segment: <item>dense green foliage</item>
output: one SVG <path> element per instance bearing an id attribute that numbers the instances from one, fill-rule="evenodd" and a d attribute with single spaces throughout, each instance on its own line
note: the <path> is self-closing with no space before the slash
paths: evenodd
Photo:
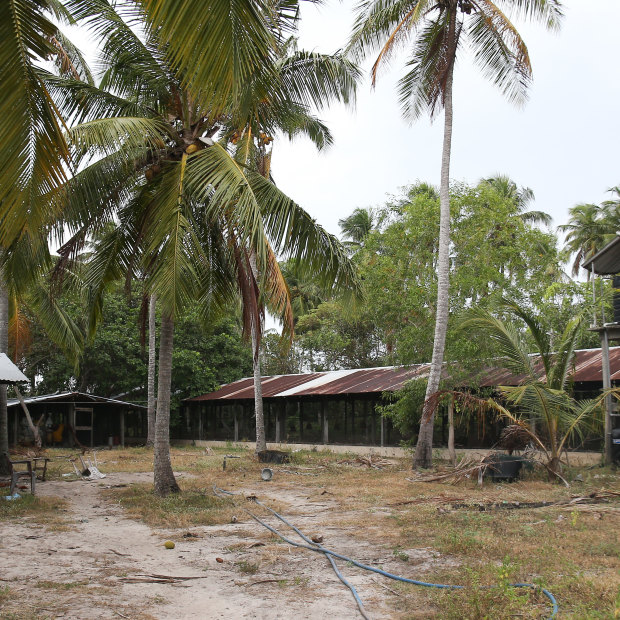
<path id="1" fill-rule="evenodd" d="M 21 349 L 18 363 L 26 375 L 35 378 L 33 394 L 42 394 L 63 390 L 75 389 L 107 397 L 118 396 L 125 400 L 146 403 L 147 353 L 141 343 L 141 299 L 135 296 L 128 298 L 123 291 L 119 290 L 105 295 L 103 306 L 103 320 L 94 338 L 87 342 L 76 369 L 59 349 L 51 343 L 36 318 L 29 319 L 30 345 Z M 252 366 L 250 348 L 243 342 L 237 322 L 231 318 L 221 320 L 207 330 L 202 326 L 197 310 L 190 310 L 180 317 L 175 326 L 175 349 L 173 354 L 172 377 L 173 410 L 179 407 L 181 399 L 202 394 L 229 382 L 250 374 Z M 83 309 L 75 300 L 65 300 L 64 305 L 77 323 L 86 328 Z"/>
<path id="2" fill-rule="evenodd" d="M 298 318 L 296 347 L 304 364 L 312 369 L 332 369 L 401 363 L 405 364 L 429 362 L 431 356 L 436 288 L 436 265 L 439 211 L 437 192 L 427 184 L 417 184 L 405 189 L 400 197 L 384 207 L 379 214 L 379 226 L 366 235 L 355 255 L 364 285 L 365 303 L 356 312 L 334 299 L 325 301 Z M 456 331 L 455 324 L 463 311 L 474 306 L 490 307 L 499 299 L 507 296 L 532 309 L 558 328 L 567 321 L 577 307 L 587 307 L 591 301 L 591 292 L 585 284 L 573 281 L 564 273 L 556 235 L 534 224 L 519 192 L 507 192 L 487 180 L 475 186 L 454 184 L 451 191 L 452 226 L 450 316 L 446 353 L 446 360 L 468 359 L 479 354 L 481 342 Z M 594 335 L 580 335 L 579 346 L 596 346 Z"/>

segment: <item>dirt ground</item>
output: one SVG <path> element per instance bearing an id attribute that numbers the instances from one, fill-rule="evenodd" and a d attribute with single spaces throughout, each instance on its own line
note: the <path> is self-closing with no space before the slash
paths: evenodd
<path id="1" fill-rule="evenodd" d="M 144 471 L 153 457 L 141 449 L 101 453 L 103 480 L 89 482 L 62 476 L 71 470 L 60 456 L 48 482 L 38 484 L 35 500 L 25 491 L 13 514 L 0 515 L 0 619 L 5 620 L 67 618 L 191 619 L 195 618 L 316 619 L 361 617 L 350 591 L 338 580 L 325 556 L 288 545 L 245 513 L 247 508 L 292 540 L 302 541 L 267 511 L 246 498 L 254 496 L 281 513 L 308 536 L 321 535 L 327 547 L 363 563 L 415 579 L 469 584 L 539 580 L 561 596 L 561 618 L 613 618 L 620 602 L 619 504 L 567 506 L 537 510 L 512 510 L 504 516 L 451 508 L 453 502 L 563 500 L 577 491 L 543 481 L 477 487 L 473 482 L 458 487 L 412 483 L 408 462 L 394 462 L 379 470 L 360 467 L 353 456 L 343 461 L 341 456 L 304 455 L 297 464 L 274 468 L 274 480 L 264 483 L 260 477 L 261 466 L 250 453 L 230 461 L 223 472 L 221 455 L 193 449 L 174 451 L 173 462 L 183 493 L 163 500 L 151 495 L 152 474 Z M 549 603 L 541 596 L 519 599 L 511 589 L 463 591 L 453 595 L 390 581 L 339 559 L 338 567 L 359 592 L 371 619 L 515 617 L 548 618 Z M 619 487 L 617 474 L 602 475 L 586 469 L 578 488 Z M 214 498 L 213 483 L 237 493 L 232 501 Z M 175 543 L 174 550 L 163 547 L 169 539 Z"/>
<path id="2" fill-rule="evenodd" d="M 27 518 L 14 522 L 0 523 L 0 562 L 3 580 L 17 599 L 5 601 L 1 618 L 159 618 L 163 619 L 224 618 L 288 619 L 295 618 L 348 618 L 357 616 L 355 600 L 333 572 L 325 556 L 289 546 L 287 555 L 272 571 L 253 574 L 253 557 L 275 543 L 270 533 L 240 512 L 237 524 L 175 529 L 153 528 L 125 517 L 122 508 L 102 494 L 106 488 L 138 482 L 152 482 L 152 473 L 111 473 L 102 481 L 49 481 L 38 485 L 38 495 L 62 498 L 67 502 L 62 514 L 62 522 L 51 527 L 31 524 Z M 286 503 L 290 519 L 305 533 L 320 532 L 329 546 L 364 563 L 379 565 L 387 570 L 399 570 L 398 560 L 384 549 L 373 547 L 347 535 L 347 531 L 330 525 L 330 516 L 337 506 L 327 497 L 313 498 L 297 487 L 272 490 L 263 482 L 246 485 L 247 493 L 256 493 L 265 504 Z M 386 590 L 371 573 L 345 567 L 345 562 L 339 561 L 349 580 L 363 595 L 364 603 L 376 619 L 391 617 L 383 602 Z M 441 563 L 450 563 L 450 559 L 418 549 L 410 551 L 418 573 L 422 574 Z M 123 578 L 152 574 L 199 578 L 175 583 L 124 583 Z M 287 536 L 292 534 L 272 517 L 260 515 L 265 521 L 281 530 Z M 176 548 L 168 551 L 162 543 L 174 539 Z M 246 575 L 239 571 L 239 565 L 248 567 Z"/>

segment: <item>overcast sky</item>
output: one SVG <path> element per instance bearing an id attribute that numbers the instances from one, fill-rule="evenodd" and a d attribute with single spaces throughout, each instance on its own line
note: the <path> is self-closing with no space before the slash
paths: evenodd
<path id="1" fill-rule="evenodd" d="M 620 21 L 620 0 L 565 0 L 565 18 L 559 33 L 548 32 L 539 24 L 517 23 L 533 63 L 534 79 L 528 103 L 519 110 L 507 101 L 479 73 L 464 55 L 456 66 L 454 101 L 454 121 L 451 178 L 471 183 L 496 173 L 507 174 L 520 185 L 532 188 L 537 200 L 533 207 L 552 214 L 555 225 L 566 222 L 568 209 L 578 202 L 599 202 L 607 198 L 606 189 L 620 183 L 618 148 L 620 141 L 620 82 L 618 75 L 620 40 L 616 30 Z M 394 57 L 391 73 L 383 75 L 374 91 L 367 80 L 360 86 L 356 110 L 335 107 L 320 114 L 334 134 L 334 145 L 327 151 L 319 154 L 308 141 L 301 139 L 289 144 L 282 139 L 274 141 L 273 172 L 277 184 L 331 232 L 339 233 L 338 220 L 357 208 L 381 205 L 401 187 L 419 180 L 439 184 L 443 115 L 432 124 L 424 117 L 411 126 L 401 119 L 395 85 L 403 71 L 405 55 Z M 300 47 L 329 53 L 344 46 L 351 28 L 353 3 L 329 1 L 323 7 L 303 2 Z"/>

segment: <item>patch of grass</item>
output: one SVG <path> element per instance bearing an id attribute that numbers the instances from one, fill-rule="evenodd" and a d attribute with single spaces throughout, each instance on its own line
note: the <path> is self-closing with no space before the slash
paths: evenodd
<path id="1" fill-rule="evenodd" d="M 35 586 L 42 589 L 62 591 L 72 590 L 84 587 L 89 585 L 89 581 L 61 582 L 58 582 L 46 580 L 40 580 L 36 582 Z"/>
<path id="2" fill-rule="evenodd" d="M 250 574 L 252 575 L 257 573 L 259 568 L 259 564 L 250 562 L 245 560 L 243 560 L 235 563 L 239 571 L 245 574 Z"/>
<path id="3" fill-rule="evenodd" d="M 37 523 L 54 527 L 64 523 L 65 518 L 58 512 L 65 509 L 66 503 L 63 499 L 56 497 L 45 497 L 24 493 L 19 499 L 8 501 L 4 499 L 4 494 L 0 498 L 0 521 L 11 521 L 25 517 L 29 517 Z M 8 489 L 5 494 L 8 495 Z"/>
<path id="4" fill-rule="evenodd" d="M 179 493 L 163 498 L 154 495 L 152 485 L 140 484 L 135 484 L 126 488 L 108 490 L 111 496 L 115 497 L 126 510 L 130 517 L 139 519 L 152 526 L 172 528 L 184 528 L 194 525 L 212 525 L 230 523 L 234 509 L 228 500 L 219 498 L 196 489 L 184 490 Z"/>
<path id="5" fill-rule="evenodd" d="M 11 597 L 11 591 L 9 587 L 7 586 L 0 586 L 0 605 L 1 605 Z"/>

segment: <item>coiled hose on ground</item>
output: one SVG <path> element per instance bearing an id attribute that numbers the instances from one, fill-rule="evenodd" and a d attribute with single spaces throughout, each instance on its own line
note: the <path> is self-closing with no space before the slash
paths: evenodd
<path id="1" fill-rule="evenodd" d="M 360 612 L 365 620 L 370 620 L 362 601 L 353 585 L 345 579 L 335 564 L 334 558 L 342 559 L 358 567 L 381 575 L 394 580 L 419 586 L 453 590 L 466 588 L 466 586 L 459 585 L 430 583 L 399 576 L 377 568 L 363 564 L 353 559 L 328 549 L 319 544 L 314 542 L 306 536 L 296 527 L 275 511 L 261 502 L 253 496 L 248 499 L 272 513 L 276 518 L 296 532 L 307 544 L 296 542 L 283 535 L 277 530 L 263 521 L 246 508 L 238 506 L 261 525 L 276 535 L 287 543 L 300 548 L 304 548 L 316 552 L 323 553 L 328 559 L 340 581 L 350 589 L 358 606 Z M 514 588 L 522 588 L 539 589 L 547 598 L 551 602 L 552 612 L 547 620 L 551 620 L 556 617 L 558 610 L 558 604 L 553 594 L 546 589 L 540 588 L 533 584 L 525 583 L 512 583 L 508 585 Z M 220 497 L 233 498 L 235 494 L 213 485 L 213 491 L 216 496 Z M 478 586 L 482 588 L 492 588 L 498 586 Z"/>

